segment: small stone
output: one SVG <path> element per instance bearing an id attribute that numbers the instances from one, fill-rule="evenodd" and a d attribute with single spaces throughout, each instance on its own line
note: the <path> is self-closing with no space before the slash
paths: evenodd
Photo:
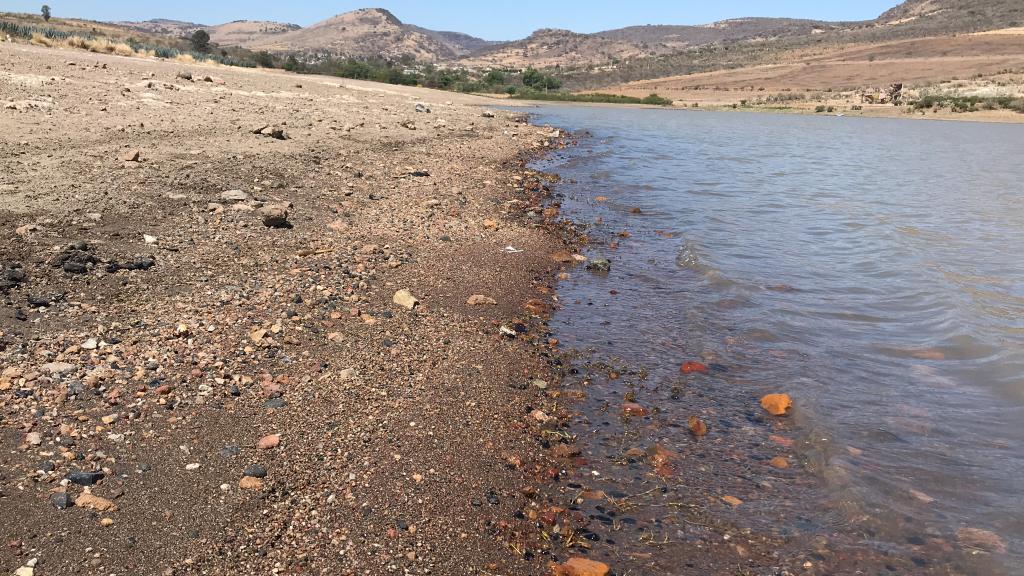
<path id="1" fill-rule="evenodd" d="M 244 202 L 250 200 L 250 195 L 241 190 L 229 190 L 221 193 L 219 198 L 223 201 L 228 202 Z"/>
<path id="2" fill-rule="evenodd" d="M 768 463 L 773 467 L 777 469 L 785 469 L 789 468 L 789 461 L 786 457 L 779 456 L 772 458 Z"/>
<path id="3" fill-rule="evenodd" d="M 94 338 L 90 338 L 84 342 L 80 345 L 81 349 L 86 350 L 95 350 L 98 346 L 98 341 Z"/>
<path id="4" fill-rule="evenodd" d="M 104 478 L 105 474 L 99 471 L 94 472 L 72 471 L 65 477 L 68 481 L 74 484 L 82 486 L 92 486 Z"/>
<path id="5" fill-rule="evenodd" d="M 35 446 L 39 446 L 42 442 L 42 435 L 38 432 L 31 432 L 26 435 L 26 442 L 30 445 Z"/>
<path id="6" fill-rule="evenodd" d="M 687 361 L 680 367 L 680 371 L 684 374 L 690 374 L 697 373 L 702 374 L 706 374 L 710 371 L 707 366 L 699 362 L 691 361 Z"/>
<path id="7" fill-rule="evenodd" d="M 76 506 L 103 512 L 116 510 L 115 504 L 110 500 L 88 493 L 83 493 L 76 498 L 75 503 Z"/>
<path id="8" fill-rule="evenodd" d="M 260 478 L 265 478 L 268 473 L 267 469 L 263 466 L 259 464 L 251 464 L 243 470 L 243 475 L 247 477 Z"/>
<path id="9" fill-rule="evenodd" d="M 419 300 L 414 297 L 409 290 L 405 289 L 396 292 L 393 297 L 393 302 L 398 305 L 409 310 L 412 310 L 419 304 Z"/>
<path id="10" fill-rule="evenodd" d="M 125 162 L 136 162 L 140 161 L 141 151 L 137 149 L 132 149 L 123 153 L 120 157 L 121 160 Z"/>
<path id="11" fill-rule="evenodd" d="M 611 261 L 605 258 L 596 258 L 591 260 L 586 266 L 587 270 L 595 272 L 599 272 L 604 273 L 609 272 L 611 268 Z"/>
<path id="12" fill-rule="evenodd" d="M 466 303 L 470 306 L 491 305 L 496 305 L 497 303 L 495 299 L 482 295 L 473 295 L 468 298 Z"/>
<path id="13" fill-rule="evenodd" d="M 244 476 L 239 482 L 239 488 L 246 490 L 262 490 L 264 486 L 264 482 L 260 478 L 249 476 Z"/>
<path id="14" fill-rule="evenodd" d="M 642 406 L 636 403 L 631 402 L 627 402 L 623 404 L 622 411 L 624 415 L 633 416 L 645 416 L 648 414 L 648 410 Z"/>
<path id="15" fill-rule="evenodd" d="M 774 416 L 785 416 L 793 404 L 792 399 L 786 394 L 770 394 L 763 397 L 760 402 L 761 406 L 770 414 Z"/>
<path id="16" fill-rule="evenodd" d="M 40 366 L 40 369 L 45 372 L 55 375 L 65 375 L 74 371 L 78 368 L 74 365 L 61 362 L 52 362 Z"/>
<path id="17" fill-rule="evenodd" d="M 66 492 L 59 492 L 50 495 L 49 500 L 57 509 L 64 510 L 74 505 L 75 503 L 70 494 Z"/>
<path id="18" fill-rule="evenodd" d="M 733 496 L 728 495 L 721 497 L 723 501 L 734 507 L 741 505 L 743 501 Z"/>
<path id="19" fill-rule="evenodd" d="M 257 444 L 257 448 L 264 450 L 268 450 L 273 449 L 279 446 L 280 442 L 281 436 L 276 434 L 265 436 L 259 440 Z"/>
<path id="20" fill-rule="evenodd" d="M 186 471 L 193 471 L 197 470 L 201 468 L 201 464 L 197 463 L 190 463 L 185 466 Z"/>
<path id="21" fill-rule="evenodd" d="M 556 565 L 552 567 L 552 576 L 607 576 L 610 572 L 610 567 L 606 564 L 580 557 L 574 557 L 560 565 Z"/>
<path id="22" fill-rule="evenodd" d="M 265 226 L 271 228 L 287 228 L 291 226 L 288 220 L 288 210 L 280 206 L 265 206 L 259 209 L 259 213 Z"/>
<path id="23" fill-rule="evenodd" d="M 101 519 L 100 524 L 100 525 L 104 527 L 108 527 L 114 524 L 114 520 L 108 517 L 106 518 Z"/>
<path id="24" fill-rule="evenodd" d="M 688 427 L 692 435 L 699 438 L 705 436 L 708 431 L 707 425 L 699 418 L 695 416 L 691 416 L 688 421 Z"/>

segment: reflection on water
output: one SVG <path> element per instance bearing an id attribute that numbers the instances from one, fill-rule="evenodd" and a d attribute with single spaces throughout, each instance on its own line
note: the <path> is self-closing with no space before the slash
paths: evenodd
<path id="1" fill-rule="evenodd" d="M 1024 322 L 1024 170 L 1017 153 L 1024 148 L 1024 127 L 911 121 L 557 107 L 541 110 L 539 121 L 592 133 L 576 147 L 537 166 L 562 175 L 563 214 L 590 226 L 588 255 L 610 257 L 613 273 L 603 278 L 577 270 L 559 289 L 564 308 L 554 319 L 554 331 L 566 346 L 580 350 L 578 384 L 587 390 L 576 431 L 592 448 L 586 459 L 607 490 L 632 494 L 653 485 L 648 458 L 622 459 L 629 448 L 659 446 L 679 459 L 658 497 L 644 496 L 651 523 L 665 511 L 666 500 L 696 501 L 685 487 L 712 484 L 744 502 L 721 512 L 743 524 L 782 537 L 804 540 L 819 565 L 846 562 L 840 572 L 862 565 L 876 573 L 1024 573 Z M 791 419 L 768 420 L 755 403 L 762 393 L 791 393 L 798 407 Z M 652 537 L 685 542 L 693 521 L 667 524 L 647 524 Z M 650 416 L 624 420 L 615 413 L 625 398 L 654 409 Z M 709 435 L 697 442 L 687 432 L 687 419 L 695 413 L 708 423 Z M 680 374 L 679 365 L 689 359 L 711 366 L 709 374 Z M 773 469 L 764 463 L 776 455 L 791 459 L 795 469 Z M 863 557 L 842 556 L 843 545 L 867 550 Z M 671 551 L 670 545 L 646 560 L 648 569 Z M 882 569 L 864 559 L 877 552 L 883 559 Z"/>

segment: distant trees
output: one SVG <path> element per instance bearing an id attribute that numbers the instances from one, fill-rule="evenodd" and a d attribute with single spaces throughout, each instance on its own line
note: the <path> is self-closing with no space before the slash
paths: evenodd
<path id="1" fill-rule="evenodd" d="M 562 82 L 553 76 L 544 74 L 532 67 L 528 67 L 522 74 L 522 83 L 527 87 L 536 90 L 556 90 L 562 87 Z"/>
<path id="2" fill-rule="evenodd" d="M 41 13 L 44 20 L 48 22 L 51 18 L 51 9 L 49 5 L 44 4 L 41 9 Z"/>
<path id="3" fill-rule="evenodd" d="M 259 51 L 255 56 L 255 61 L 257 66 L 265 68 L 274 68 L 274 60 L 272 55 L 267 51 Z"/>
<path id="4" fill-rule="evenodd" d="M 500 70 L 491 70 L 484 76 L 484 82 L 489 85 L 501 85 L 506 83 L 506 77 L 504 73 Z"/>
<path id="5" fill-rule="evenodd" d="M 191 41 L 193 49 L 198 52 L 208 52 L 210 45 L 210 38 L 209 33 L 201 29 L 194 32 L 191 37 Z"/>

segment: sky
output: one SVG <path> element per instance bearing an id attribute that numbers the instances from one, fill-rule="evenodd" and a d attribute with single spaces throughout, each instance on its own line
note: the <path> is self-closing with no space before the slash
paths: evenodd
<path id="1" fill-rule="evenodd" d="M 463 32 L 490 40 L 513 40 L 525 37 L 538 28 L 563 28 L 585 33 L 643 24 L 702 24 L 724 19 L 748 16 L 794 17 L 827 20 L 871 20 L 901 0 L 713 0 L 524 0 L 504 1 L 456 0 L 443 2 L 420 0 L 323 0 L 283 2 L 278 0 L 178 0 L 171 2 L 141 2 L 137 0 L 46 0 L 55 16 L 73 17 L 104 21 L 135 20 L 165 18 L 211 25 L 242 19 L 287 22 L 305 26 L 346 11 L 367 7 L 385 7 L 404 22 L 432 29 Z M 43 2 L 39 0 L 0 0 L 0 11 L 32 12 L 38 13 Z"/>

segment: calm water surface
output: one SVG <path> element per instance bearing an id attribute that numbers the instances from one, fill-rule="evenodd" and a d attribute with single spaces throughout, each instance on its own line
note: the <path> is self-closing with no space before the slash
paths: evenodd
<path id="1" fill-rule="evenodd" d="M 657 443 L 682 456 L 679 475 L 687 476 L 696 457 L 704 474 L 719 474 L 723 493 L 742 492 L 743 505 L 721 513 L 792 539 L 820 537 L 819 549 L 841 541 L 905 561 L 919 573 L 1024 573 L 1024 145 L 1024 126 L 826 117 L 555 107 L 541 109 L 535 121 L 591 134 L 574 147 L 537 165 L 562 176 L 563 215 L 590 225 L 588 255 L 611 258 L 612 273 L 601 277 L 578 269 L 558 289 L 564 308 L 553 320 L 554 332 L 568 346 L 582 351 L 580 379 L 591 388 L 575 430 L 593 447 L 585 455 L 604 488 L 629 492 L 649 480 L 639 467 L 614 464 L 623 449 Z M 765 392 L 787 392 L 795 398 L 796 412 L 783 425 L 764 418 L 755 402 Z M 627 392 L 656 413 L 642 422 L 620 422 L 615 411 Z M 1007 552 L 979 552 L 964 527 L 998 534 Z M 699 414 L 712 430 L 700 445 L 686 434 L 686 416 Z M 708 376 L 681 376 L 679 364 L 696 359 L 713 366 Z M 795 470 L 771 471 L 762 462 L 776 453 L 791 456 Z M 602 361 L 622 371 L 620 378 L 599 377 L 593 366 Z M 793 447 L 777 446 L 765 438 L 772 433 L 795 439 Z M 733 464 L 705 467 L 725 453 Z M 745 478 L 750 487 L 730 482 L 731 475 Z M 685 540 L 682 528 L 663 537 Z M 655 528 L 668 529 L 651 513 Z M 800 474 L 815 480 L 801 485 Z"/>

